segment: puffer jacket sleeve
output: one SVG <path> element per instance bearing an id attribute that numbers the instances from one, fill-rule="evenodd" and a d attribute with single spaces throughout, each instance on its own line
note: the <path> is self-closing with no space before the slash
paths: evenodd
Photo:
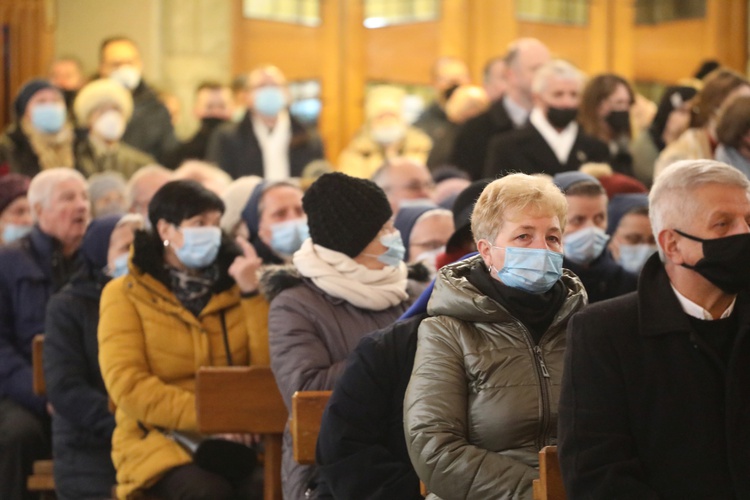
<path id="1" fill-rule="evenodd" d="M 151 372 L 146 354 L 145 337 L 138 311 L 124 291 L 125 277 L 111 281 L 103 290 L 100 309 L 100 319 L 98 331 L 100 367 L 107 390 L 119 410 L 147 425 L 151 425 L 172 429 L 195 430 L 197 426 L 194 393 L 174 385 L 166 384 Z"/>
<path id="2" fill-rule="evenodd" d="M 311 309 L 316 304 L 303 304 L 295 294 L 295 288 L 284 292 L 274 299 L 271 304 L 268 323 L 271 365 L 276 381 L 287 408 L 291 410 L 291 399 L 295 391 L 326 390 L 332 389 L 336 381 L 345 368 L 346 359 L 333 363 L 316 319 Z"/>
<path id="3" fill-rule="evenodd" d="M 270 366 L 270 358 L 268 332 L 269 303 L 261 294 L 257 294 L 250 297 L 243 298 L 241 302 L 244 315 L 248 330 L 250 355 L 250 366 Z"/>
<path id="4" fill-rule="evenodd" d="M 460 335 L 460 323 L 456 320 L 443 316 L 424 320 L 420 326 L 418 343 L 412 375 L 404 400 L 404 431 L 410 458 L 418 475 L 430 492 L 445 499 L 484 498 L 503 499 L 531 497 L 531 481 L 538 476 L 536 469 L 518 461 L 471 444 L 468 440 L 470 430 L 467 412 L 470 381 L 466 374 L 462 349 L 457 339 Z"/>

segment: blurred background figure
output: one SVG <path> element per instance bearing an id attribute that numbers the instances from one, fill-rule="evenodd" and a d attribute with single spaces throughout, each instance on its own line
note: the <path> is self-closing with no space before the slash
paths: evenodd
<path id="1" fill-rule="evenodd" d="M 445 111 L 445 107 L 452 93 L 457 87 L 470 83 L 469 71 L 464 61 L 455 57 L 446 56 L 436 60 L 432 69 L 432 85 L 435 92 L 435 100 L 422 114 L 413 125 L 425 132 L 433 142 L 440 141 L 445 137 L 446 131 L 449 126 L 449 120 Z"/>
<path id="2" fill-rule="evenodd" d="M 61 90 L 68 110 L 72 111 L 74 101 L 78 91 L 85 85 L 86 81 L 82 62 L 76 56 L 70 55 L 64 55 L 53 60 L 49 67 L 48 74 L 49 81 L 56 87 Z"/>
<path id="3" fill-rule="evenodd" d="M 33 221 L 27 195 L 30 179 L 19 174 L 13 173 L 0 177 L 0 245 L 4 245 L 19 239 L 29 233 L 32 228 Z"/>
<path id="4" fill-rule="evenodd" d="M 647 259 L 657 250 L 656 243 L 649 218 L 648 197 L 647 193 L 633 193 L 631 194 L 617 195 L 609 201 L 607 234 L 611 235 L 608 246 L 613 258 L 627 271 L 638 275 Z"/>
<path id="5" fill-rule="evenodd" d="M 424 164 L 405 158 L 398 157 L 378 168 L 372 176 L 371 180 L 385 192 L 393 213 L 397 213 L 399 209 L 410 204 L 418 204 L 431 203 L 431 199 L 435 185 L 434 181 L 428 169 Z"/>
<path id="6" fill-rule="evenodd" d="M 155 161 L 151 156 L 121 141 L 133 111 L 133 101 L 130 93 L 117 83 L 109 79 L 99 79 L 88 84 L 80 90 L 75 100 L 74 109 L 78 126 L 85 130 L 85 135 L 78 140 L 75 146 L 75 164 L 77 169 L 87 176 L 107 171 L 117 172 L 128 178 L 140 168 Z"/>
<path id="7" fill-rule="evenodd" d="M 467 187 L 472 183 L 467 173 L 455 167 L 440 167 L 432 171 L 432 177 L 435 185 L 431 197 L 433 202 L 443 208 L 450 209 L 457 196 Z"/>
<path id="8" fill-rule="evenodd" d="M 580 172 L 587 174 L 595 178 L 601 184 L 610 200 L 616 196 L 621 194 L 638 193 L 648 193 L 647 187 L 636 178 L 614 171 L 610 165 L 606 163 L 586 163 L 579 168 Z"/>
<path id="9" fill-rule="evenodd" d="M 716 131 L 719 144 L 716 150 L 715 159 L 733 166 L 750 178 L 750 97 L 737 97 L 731 105 L 725 108 L 718 122 Z"/>
<path id="10" fill-rule="evenodd" d="M 437 270 L 437 257 L 445 252 L 445 248 L 454 231 L 453 216 L 452 212 L 434 205 L 421 205 L 399 209 L 394 220 L 394 226 L 400 233 L 405 249 L 404 261 L 408 264 L 421 263 L 426 266 L 430 273 L 430 277 L 434 276 Z"/>
<path id="11" fill-rule="evenodd" d="M 205 161 L 195 160 L 187 160 L 181 164 L 181 166 L 174 171 L 173 180 L 183 179 L 188 180 L 195 180 L 211 191 L 220 196 L 231 183 L 232 179 L 227 173 L 211 163 Z"/>
<path id="12" fill-rule="evenodd" d="M 14 110 L 15 120 L 0 138 L 0 173 L 15 172 L 32 177 L 44 169 L 73 166 L 73 127 L 67 120 L 67 113 L 62 93 L 47 80 L 37 79 L 28 82 L 20 89 L 14 101 Z"/>
<path id="13" fill-rule="evenodd" d="M 103 172 L 92 175 L 88 180 L 88 190 L 92 213 L 93 218 L 112 215 L 122 215 L 127 211 L 126 198 L 127 188 L 125 178 L 119 172 Z"/>
<path id="14" fill-rule="evenodd" d="M 483 69 L 483 87 L 489 100 L 493 102 L 500 100 L 503 96 L 507 87 L 506 73 L 507 67 L 504 56 L 498 56 L 491 59 L 486 63 Z"/>
<path id="15" fill-rule="evenodd" d="M 338 162 L 339 171 L 355 177 L 369 178 L 381 165 L 398 157 L 410 158 L 424 165 L 432 147 L 432 141 L 424 132 L 407 124 L 403 112 L 404 91 L 396 87 L 388 86 L 377 86 L 368 92 L 365 109 L 366 113 L 366 121 L 362 129 L 340 154 Z"/>
<path id="16" fill-rule="evenodd" d="M 649 127 L 641 131 L 635 138 L 632 144 L 631 150 L 633 157 L 633 172 L 635 177 L 649 187 L 653 181 L 654 165 L 661 151 L 678 139 L 683 132 L 690 126 L 692 100 L 696 95 L 698 91 L 694 86 L 670 86 L 664 90 L 654 118 Z"/>
<path id="17" fill-rule="evenodd" d="M 131 213 L 136 213 L 141 215 L 145 220 L 148 228 L 148 206 L 154 194 L 173 177 L 173 172 L 159 165 L 154 164 L 145 166 L 136 172 L 129 180 L 127 186 L 127 211 Z"/>
<path id="18" fill-rule="evenodd" d="M 242 214 L 253 192 L 258 185 L 263 182 L 263 178 L 256 176 L 245 176 L 234 180 L 224 191 L 221 196 L 225 206 L 225 210 L 222 216 L 220 225 L 223 231 L 231 237 L 234 238 L 238 236 L 249 241 L 250 236 L 247 227 L 242 218 Z"/>
<path id="19" fill-rule="evenodd" d="M 212 134 L 220 125 L 231 120 L 233 111 L 233 102 L 230 87 L 214 81 L 205 81 L 198 86 L 195 93 L 195 101 L 192 114 L 201 122 L 198 131 L 188 140 L 182 143 L 173 151 L 167 155 L 164 165 L 170 168 L 176 168 L 184 161 L 188 159 L 205 160 L 209 141 Z"/>

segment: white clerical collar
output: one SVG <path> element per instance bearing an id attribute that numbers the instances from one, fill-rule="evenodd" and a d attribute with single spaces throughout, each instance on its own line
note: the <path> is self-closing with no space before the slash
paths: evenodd
<path id="1" fill-rule="evenodd" d="M 736 295 L 731 303 L 721 315 L 719 318 L 713 318 L 710 312 L 706 310 L 701 306 L 695 303 L 683 295 L 670 283 L 671 286 L 684 312 L 691 317 L 703 320 L 723 319 L 729 317 L 733 311 L 736 301 Z"/>
<path id="2" fill-rule="evenodd" d="M 511 120 L 516 128 L 519 128 L 526 124 L 529 115 L 529 111 L 517 103 L 509 96 L 505 95 L 502 100 L 502 104 Z"/>
<path id="3" fill-rule="evenodd" d="M 578 134 L 578 124 L 574 121 L 568 124 L 563 130 L 558 132 L 549 122 L 541 109 L 534 107 L 530 115 L 529 121 L 539 132 L 548 144 L 561 164 L 566 164 Z"/>

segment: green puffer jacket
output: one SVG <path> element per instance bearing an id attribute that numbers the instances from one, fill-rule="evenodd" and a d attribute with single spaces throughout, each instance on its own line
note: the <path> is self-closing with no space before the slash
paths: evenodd
<path id="1" fill-rule="evenodd" d="M 404 400 L 404 424 L 406 441 L 412 463 L 433 498 L 454 499 L 532 499 L 532 480 L 538 477 L 538 451 L 544 446 L 556 443 L 557 410 L 563 366 L 566 326 L 571 316 L 587 303 L 586 293 L 579 279 L 565 269 L 562 279 L 568 295 L 536 348 L 527 328 L 502 306 L 479 291 L 467 278 L 473 266 L 485 266 L 479 255 L 468 260 L 444 267 L 440 272 L 428 308 L 429 317 L 420 324 L 418 345 L 412 375 Z"/>

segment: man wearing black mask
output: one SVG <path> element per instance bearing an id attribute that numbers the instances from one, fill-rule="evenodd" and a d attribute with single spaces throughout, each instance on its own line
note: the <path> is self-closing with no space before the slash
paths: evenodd
<path id="1" fill-rule="evenodd" d="M 576 170 L 585 162 L 609 162 L 609 152 L 607 146 L 602 142 L 584 133 L 575 121 L 582 91 L 584 75 L 570 63 L 560 60 L 552 60 L 545 64 L 536 72 L 532 84 L 532 89 L 534 105 L 527 124 L 521 129 L 497 135 L 490 143 L 484 174 L 485 178 L 494 178 L 510 171 L 526 173 L 544 173 L 551 175 L 570 170 Z"/>
<path id="2" fill-rule="evenodd" d="M 644 264 L 636 293 L 594 304 L 572 319 L 568 327 L 567 346 L 559 409 L 558 451 L 567 493 L 572 498 L 622 498 L 659 499 L 750 498 L 750 283 L 750 182 L 741 172 L 725 164 L 710 160 L 686 160 L 669 165 L 656 180 L 650 195 L 650 216 L 659 251 Z"/>
<path id="3" fill-rule="evenodd" d="M 462 60 L 454 57 L 441 57 L 435 63 L 432 69 L 432 78 L 436 96 L 435 100 L 422 114 L 415 123 L 414 126 L 422 130 L 432 139 L 433 143 L 438 142 L 446 138 L 451 125 L 445 112 L 445 106 L 452 93 L 458 86 L 470 83 L 468 68 Z"/>
<path id="4" fill-rule="evenodd" d="M 200 122 L 200 127 L 193 137 L 186 142 L 182 143 L 173 151 L 167 154 L 163 165 L 173 169 L 178 167 L 183 161 L 191 159 L 205 160 L 210 137 L 218 126 L 230 120 L 233 112 L 232 95 L 229 87 L 218 82 L 207 81 L 202 83 L 197 87 L 195 95 L 194 115 Z"/>

